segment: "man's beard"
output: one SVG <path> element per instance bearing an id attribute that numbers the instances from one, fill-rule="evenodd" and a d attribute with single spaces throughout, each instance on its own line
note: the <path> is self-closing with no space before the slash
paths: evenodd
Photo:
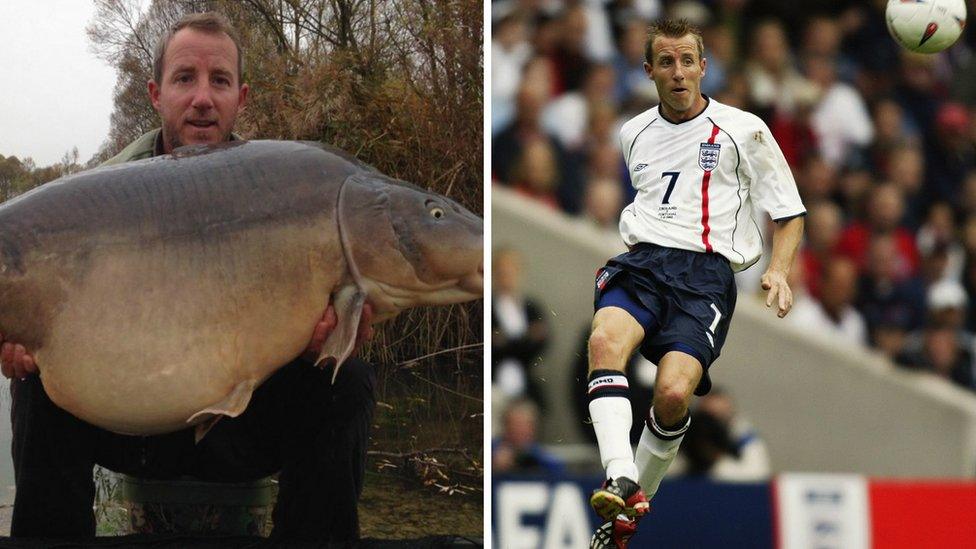
<path id="1" fill-rule="evenodd" d="M 180 137 L 179 126 L 175 127 L 164 122 L 163 129 L 163 135 L 164 143 L 169 146 L 169 151 L 172 152 L 178 148 L 186 145 Z M 229 141 L 231 134 L 230 130 L 217 141 L 218 143 L 226 141 Z"/>
<path id="2" fill-rule="evenodd" d="M 178 128 L 168 123 L 163 123 L 163 138 L 166 149 L 170 152 L 184 145 L 180 138 Z"/>

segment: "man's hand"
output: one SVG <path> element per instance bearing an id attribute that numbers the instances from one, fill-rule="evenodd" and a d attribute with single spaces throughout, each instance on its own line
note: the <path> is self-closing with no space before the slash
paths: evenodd
<path id="1" fill-rule="evenodd" d="M 786 280 L 786 276 L 783 272 L 774 270 L 769 270 L 761 276 L 762 289 L 768 291 L 766 299 L 766 306 L 770 307 L 775 303 L 778 308 L 778 317 L 781 318 L 785 317 L 791 309 L 793 304 L 793 294 Z"/>
<path id="2" fill-rule="evenodd" d="M 330 304 L 327 308 L 322 318 L 316 325 L 311 339 L 303 355 L 305 359 L 313 362 L 317 360 L 322 346 L 337 325 L 338 319 L 334 307 Z M 360 349 L 363 343 L 372 337 L 374 331 L 372 325 L 373 310 L 370 304 L 366 303 L 361 314 L 354 351 L 354 353 Z"/>
<path id="3" fill-rule="evenodd" d="M 0 368 L 4 377 L 9 378 L 17 378 L 22 379 L 29 375 L 36 374 L 38 370 L 33 358 L 26 350 L 25 346 L 6 341 L 1 333 L 0 335 L 0 342 L 2 342 L 2 346 L 0 346 Z"/>

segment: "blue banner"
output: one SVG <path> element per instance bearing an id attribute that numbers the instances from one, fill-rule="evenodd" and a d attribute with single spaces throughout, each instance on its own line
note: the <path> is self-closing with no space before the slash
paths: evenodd
<path id="1" fill-rule="evenodd" d="M 665 480 L 651 504 L 651 513 L 640 522 L 637 534 L 630 544 L 630 548 L 721 548 L 770 549 L 774 546 L 771 496 L 769 483 L 728 484 L 695 479 Z M 492 484 L 492 523 L 494 546 L 499 549 L 571 549 L 586 548 L 599 520 L 588 504 L 589 493 L 603 481 L 600 476 L 520 477 L 495 475 Z"/>

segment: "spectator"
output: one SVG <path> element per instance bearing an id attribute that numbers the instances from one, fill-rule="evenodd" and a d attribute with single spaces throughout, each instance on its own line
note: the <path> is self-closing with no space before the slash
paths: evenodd
<path id="1" fill-rule="evenodd" d="M 742 109 L 751 110 L 749 84 L 745 75 L 740 72 L 734 72 L 728 75 L 725 88 L 715 94 L 716 99 L 725 104 Z"/>
<path id="2" fill-rule="evenodd" d="M 791 56 L 791 50 L 782 24 L 775 20 L 766 20 L 757 25 L 752 34 L 752 46 L 745 70 L 749 80 L 752 96 L 752 102 L 761 112 L 765 111 L 765 119 L 772 120 L 778 117 L 791 118 L 795 113 L 800 102 L 815 92 L 813 84 L 808 81 L 795 69 Z M 773 136 L 781 143 L 779 136 Z"/>
<path id="3" fill-rule="evenodd" d="M 923 217 L 930 204 L 933 197 L 923 191 L 922 185 L 925 172 L 924 156 L 918 146 L 911 144 L 904 144 L 892 150 L 892 156 L 889 160 L 886 175 L 889 181 L 901 191 L 904 208 L 899 224 L 911 230 L 915 230 L 920 226 Z"/>
<path id="4" fill-rule="evenodd" d="M 670 3 L 667 9 L 667 17 L 674 20 L 685 20 L 699 29 L 703 29 L 709 26 L 709 21 L 711 17 L 710 11 L 703 3 L 698 0 L 678 0 Z"/>
<path id="5" fill-rule="evenodd" d="M 871 338 L 876 350 L 892 362 L 898 362 L 906 351 L 910 334 L 911 320 L 903 315 L 899 315 L 900 311 L 896 311 L 895 315 L 881 318 L 875 324 L 871 333 Z"/>
<path id="6" fill-rule="evenodd" d="M 605 233 L 615 241 L 618 247 L 623 246 L 618 227 L 620 213 L 623 206 L 623 197 L 619 183 L 613 179 L 601 178 L 593 178 L 587 183 L 583 219 L 589 226 Z"/>
<path id="7" fill-rule="evenodd" d="M 595 178 L 610 179 L 616 181 L 624 192 L 623 185 L 630 181 L 623 181 L 622 174 L 627 169 L 622 160 L 621 152 L 618 147 L 611 142 L 604 142 L 602 143 L 595 143 L 588 151 L 587 167 L 586 171 L 589 178 Z M 624 193 L 626 198 L 630 198 L 630 193 Z"/>
<path id="8" fill-rule="evenodd" d="M 723 481 L 758 482 L 768 479 L 771 473 L 770 457 L 765 443 L 748 420 L 738 414 L 735 404 L 730 394 L 720 387 L 713 387 L 712 391 L 699 400 L 696 412 L 710 415 L 726 427 L 734 447 L 734 453 L 724 455 L 711 467 L 710 474 L 712 478 Z"/>
<path id="9" fill-rule="evenodd" d="M 821 295 L 821 282 L 822 274 L 826 266 L 834 260 L 835 253 L 842 229 L 842 217 L 840 208 L 830 201 L 819 201 L 811 204 L 808 209 L 805 243 L 800 252 L 799 257 L 800 264 L 808 293 L 815 298 L 819 299 Z"/>
<path id="10" fill-rule="evenodd" d="M 615 102 L 623 108 L 636 113 L 645 110 L 658 102 L 657 90 L 646 74 L 643 66 L 645 59 L 645 44 L 648 25 L 647 21 L 637 19 L 628 21 L 624 26 L 619 43 L 619 53 L 615 59 L 614 66 L 617 77 L 614 95 Z"/>
<path id="11" fill-rule="evenodd" d="M 926 283 L 930 285 L 944 279 L 959 281 L 962 277 L 962 271 L 965 259 L 965 252 L 962 246 L 956 239 L 955 213 L 949 203 L 943 202 L 935 202 L 929 209 L 925 222 L 919 230 L 916 239 L 919 252 L 922 259 L 922 268 L 921 273 Z"/>
<path id="12" fill-rule="evenodd" d="M 705 56 L 708 61 L 708 67 L 702 82 L 702 92 L 713 97 L 729 87 L 729 75 L 735 68 L 737 54 L 733 34 L 725 25 L 712 25 L 705 30 L 704 39 L 706 46 Z"/>
<path id="13" fill-rule="evenodd" d="M 842 35 L 841 23 L 838 19 L 821 15 L 815 15 L 808 20 L 804 32 L 801 52 L 804 57 L 811 58 L 820 58 L 828 61 L 836 67 L 837 76 L 839 80 L 848 84 L 852 83 L 857 73 L 857 67 L 846 56 L 842 55 L 840 50 Z"/>
<path id="14" fill-rule="evenodd" d="M 551 52 L 551 58 L 556 71 L 556 95 L 577 90 L 581 87 L 585 76 L 589 71 L 591 60 L 588 55 L 586 39 L 589 25 L 586 4 L 580 2 L 568 6 L 558 18 L 554 47 Z"/>
<path id="15" fill-rule="evenodd" d="M 812 332 L 827 334 L 837 339 L 857 346 L 866 345 L 868 340 L 866 326 L 864 319 L 854 306 L 857 288 L 857 268 L 849 259 L 838 258 L 825 265 L 820 301 L 814 301 L 812 306 L 799 308 L 790 315 L 794 324 Z"/>
<path id="16" fill-rule="evenodd" d="M 935 137 L 926 141 L 925 154 L 925 172 L 927 193 L 937 200 L 953 200 L 958 195 L 967 172 L 976 168 L 976 149 L 973 142 L 973 123 L 971 115 L 965 106 L 957 103 L 946 103 L 939 108 L 935 123 Z"/>
<path id="17" fill-rule="evenodd" d="M 812 86 L 798 91 L 795 98 L 794 109 L 791 113 L 777 111 L 773 113 L 769 126 L 777 141 L 782 144 L 783 154 L 790 166 L 794 168 L 803 164 L 809 158 L 815 155 L 818 148 L 816 137 L 811 121 L 812 110 L 819 99 L 819 90 Z"/>
<path id="18" fill-rule="evenodd" d="M 518 192 L 524 196 L 539 202 L 554 209 L 559 209 L 557 194 L 558 179 L 559 175 L 555 148 L 548 140 L 536 138 L 525 143 L 517 159 L 511 175 L 513 187 Z"/>
<path id="19" fill-rule="evenodd" d="M 542 307 L 534 300 L 525 296 L 522 289 L 523 263 L 521 255 L 516 250 L 501 248 L 493 253 L 492 316 L 492 386 L 507 398 L 518 398 L 526 395 L 540 405 L 544 402 L 541 389 L 532 376 L 531 372 L 548 341 L 548 329 Z"/>
<path id="20" fill-rule="evenodd" d="M 519 87 L 523 68 L 532 55 L 532 49 L 527 39 L 527 27 L 523 18 L 517 12 L 512 12 L 496 21 L 492 32 L 491 55 L 491 74 L 492 128 L 493 134 L 511 122 L 515 109 L 515 97 Z"/>
<path id="21" fill-rule="evenodd" d="M 699 411 L 692 414 L 692 420 L 688 429 L 684 435 L 683 442 L 679 450 L 683 458 L 683 474 L 691 477 L 711 476 L 712 472 L 723 459 L 736 459 L 740 457 L 728 427 L 708 412 Z"/>
<path id="22" fill-rule="evenodd" d="M 890 98 L 883 98 L 876 103 L 873 110 L 873 123 L 875 130 L 875 137 L 871 146 L 870 157 L 871 164 L 881 173 L 887 173 L 890 159 L 894 150 L 907 143 L 915 143 L 918 139 L 917 134 L 911 132 L 910 126 L 905 120 L 903 110 L 896 100 Z"/>
<path id="23" fill-rule="evenodd" d="M 782 24 L 778 20 L 768 19 L 757 23 L 750 37 L 750 52 L 746 62 L 746 70 L 752 95 L 752 103 L 759 108 L 768 111 L 778 108 L 792 112 L 793 100 L 793 93 L 778 93 L 781 88 L 795 88 L 802 85 L 802 78 L 791 65 L 791 53 Z"/>
<path id="24" fill-rule="evenodd" d="M 853 81 L 869 101 L 890 92 L 895 85 L 901 60 L 901 48 L 891 39 L 885 23 L 884 2 L 874 1 L 852 5 L 844 10 L 838 20 L 844 36 L 840 51 L 860 69 Z"/>
<path id="25" fill-rule="evenodd" d="M 927 303 L 929 311 L 929 323 L 954 329 L 958 331 L 963 335 L 962 340 L 973 340 L 972 336 L 965 329 L 966 310 L 968 306 L 969 298 L 964 287 L 955 280 L 940 280 L 930 287 L 927 294 Z"/>
<path id="26" fill-rule="evenodd" d="M 586 34 L 584 40 L 586 47 L 586 54 L 589 60 L 602 63 L 612 61 L 616 51 L 613 41 L 613 36 L 608 13 L 604 8 L 605 0 L 578 0 L 584 8 L 586 19 Z"/>
<path id="27" fill-rule="evenodd" d="M 608 103 L 613 95 L 615 76 L 613 67 L 608 64 L 592 64 L 588 69 L 581 90 L 567 92 L 548 104 L 542 114 L 543 125 L 549 133 L 557 138 L 565 150 L 580 151 L 583 145 L 591 110 L 595 105 Z"/>
<path id="28" fill-rule="evenodd" d="M 837 80 L 835 63 L 833 59 L 825 57 L 809 57 L 806 62 L 807 76 L 820 88 L 820 99 L 811 115 L 811 125 L 814 131 L 821 155 L 827 163 L 836 168 L 853 163 L 860 163 L 860 159 L 873 138 L 873 125 L 866 106 L 858 92 L 851 86 Z"/>
<path id="29" fill-rule="evenodd" d="M 511 123 L 498 133 L 492 141 L 492 166 L 493 178 L 499 182 L 506 185 L 512 184 L 512 169 L 525 144 L 537 139 L 553 139 L 541 126 L 541 112 L 548 99 L 548 91 L 539 83 L 523 82 L 516 95 L 516 111 L 515 116 Z"/>
<path id="30" fill-rule="evenodd" d="M 890 235 L 895 245 L 895 255 L 891 257 L 893 274 L 896 279 L 902 280 L 915 276 L 918 270 L 919 260 L 914 238 L 910 231 L 899 225 L 904 215 L 904 199 L 901 190 L 892 184 L 883 184 L 874 188 L 869 198 L 865 221 L 856 221 L 843 230 L 838 245 L 838 254 L 853 260 L 861 272 L 865 270 L 868 260 L 868 251 L 872 241 L 876 236 Z"/>
<path id="31" fill-rule="evenodd" d="M 686 433 L 680 452 L 683 459 L 675 464 L 675 473 L 690 476 L 706 476 L 713 480 L 724 482 L 761 482 L 769 479 L 771 472 L 770 456 L 764 442 L 749 422 L 737 414 L 734 402 L 728 393 L 719 387 L 713 387 L 711 392 L 701 398 L 692 414 L 691 425 Z"/>
<path id="32" fill-rule="evenodd" d="M 800 192 L 805 202 L 816 203 L 831 199 L 837 188 L 837 172 L 835 168 L 818 155 L 808 155 L 803 165 L 802 170 L 799 174 L 798 183 Z"/>
<path id="33" fill-rule="evenodd" d="M 966 348 L 959 339 L 959 333 L 950 327 L 932 323 L 925 328 L 922 348 L 914 352 L 910 351 L 899 361 L 904 365 L 932 373 L 949 381 L 971 390 L 976 389 L 973 376 L 973 356 L 970 348 Z"/>
<path id="34" fill-rule="evenodd" d="M 513 400 L 506 408 L 502 420 L 504 426 L 502 434 L 492 442 L 492 473 L 513 474 L 536 474 L 559 475 L 564 471 L 565 465 L 560 459 L 543 449 L 537 441 L 538 409 L 533 402 L 523 399 Z"/>
<path id="35" fill-rule="evenodd" d="M 561 36 L 562 21 L 555 15 L 558 10 L 553 9 L 545 12 L 537 11 L 534 19 L 535 31 L 531 41 L 536 55 L 545 60 L 552 67 L 553 87 L 551 91 L 554 96 L 563 92 L 562 83 L 559 77 L 555 58 Z"/>
<path id="36" fill-rule="evenodd" d="M 934 71 L 935 56 L 920 54 L 914 54 L 903 49 L 901 53 L 902 64 L 901 77 L 895 87 L 895 95 L 904 110 L 906 116 L 913 127 L 918 129 L 918 133 L 926 139 L 930 139 L 933 134 L 933 123 L 936 119 L 938 107 L 938 97 L 943 95 L 937 88 L 938 83 Z"/>
<path id="37" fill-rule="evenodd" d="M 921 281 L 914 277 L 904 275 L 899 268 L 899 253 L 895 236 L 891 234 L 878 233 L 870 236 L 865 273 L 861 278 L 858 291 L 858 308 L 865 318 L 872 343 L 877 344 L 875 330 L 880 327 L 898 326 L 905 330 L 913 330 L 920 327 L 925 313 L 925 291 Z"/>
<path id="38" fill-rule="evenodd" d="M 606 2 L 605 4 L 609 12 L 615 36 L 621 36 L 623 27 L 629 22 L 636 20 L 647 22 L 654 21 L 663 15 L 662 0 L 627 0 L 625 1 Z"/>
<path id="39" fill-rule="evenodd" d="M 835 196 L 837 203 L 841 208 L 844 219 L 865 218 L 868 198 L 876 184 L 872 176 L 872 172 L 864 166 L 846 168 L 840 175 Z"/>
<path id="40" fill-rule="evenodd" d="M 535 55 L 526 62 L 523 68 L 521 84 L 519 90 L 523 87 L 529 88 L 538 92 L 542 99 L 543 103 L 550 101 L 555 93 L 555 70 L 550 59 L 540 55 Z M 542 108 L 536 110 L 535 114 L 540 115 Z"/>
<path id="41" fill-rule="evenodd" d="M 616 108 L 610 102 L 597 102 L 589 105 L 587 125 L 584 146 L 585 150 L 589 152 L 594 147 L 604 145 L 611 146 L 618 156 L 618 164 L 621 170 L 626 169 L 620 154 L 618 134 L 621 126 Z"/>

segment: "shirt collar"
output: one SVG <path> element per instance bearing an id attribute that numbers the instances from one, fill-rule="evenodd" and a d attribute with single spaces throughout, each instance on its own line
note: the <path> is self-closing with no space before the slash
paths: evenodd
<path id="1" fill-rule="evenodd" d="M 706 94 L 702 94 L 706 101 L 705 105 L 701 112 L 689 119 L 678 122 L 675 122 L 668 119 L 664 114 L 660 103 L 657 108 L 659 116 L 662 120 L 669 124 L 674 125 L 678 125 L 693 121 L 699 118 L 707 111 L 711 104 L 711 100 Z"/>

